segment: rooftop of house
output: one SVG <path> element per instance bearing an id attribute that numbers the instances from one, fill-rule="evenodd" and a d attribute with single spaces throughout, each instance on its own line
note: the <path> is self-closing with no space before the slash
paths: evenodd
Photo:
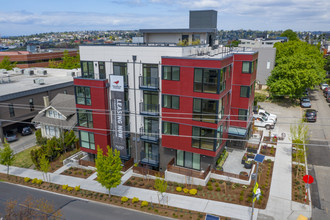
<path id="1" fill-rule="evenodd" d="M 24 96 L 31 95 L 46 91 L 65 87 L 73 85 L 73 71 L 77 76 L 80 70 L 55 69 L 47 68 L 31 68 L 23 69 L 15 68 L 14 70 L 8 71 L 4 70 L 0 70 L 0 101 L 8 100 Z"/>
<path id="2" fill-rule="evenodd" d="M 143 34 L 146 33 L 204 33 L 215 32 L 218 30 L 215 28 L 188 28 L 184 29 L 184 28 L 182 29 L 140 29 L 139 32 Z"/>

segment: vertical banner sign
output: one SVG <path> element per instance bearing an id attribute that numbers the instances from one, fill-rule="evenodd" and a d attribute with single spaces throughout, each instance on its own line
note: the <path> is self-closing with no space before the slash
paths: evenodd
<path id="1" fill-rule="evenodd" d="M 111 98 L 112 122 L 112 131 L 113 129 L 112 136 L 112 141 L 113 139 L 112 145 L 113 149 L 117 149 L 120 153 L 121 156 L 127 156 L 125 128 L 125 118 L 124 111 L 125 107 L 124 92 L 124 77 L 119 75 L 110 75 L 110 86 Z"/>

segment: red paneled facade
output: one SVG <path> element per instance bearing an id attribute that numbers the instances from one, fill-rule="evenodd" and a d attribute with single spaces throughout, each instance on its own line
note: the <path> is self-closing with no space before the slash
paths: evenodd
<path id="1" fill-rule="evenodd" d="M 107 79 L 101 80 L 90 79 L 80 78 L 75 78 L 74 82 L 76 98 L 76 106 L 78 113 L 78 127 L 80 139 L 81 149 L 83 151 L 94 154 L 97 154 L 97 146 L 101 146 L 100 147 L 104 152 L 108 152 L 106 146 L 109 145 L 110 147 L 110 129 L 109 112 L 108 81 Z M 79 116 L 79 109 L 84 110 L 89 110 L 92 117 L 89 117 L 89 126 L 83 126 L 82 121 Z M 87 131 L 89 134 L 87 140 L 82 135 L 82 131 L 85 136 Z M 82 87 L 85 92 L 85 97 L 81 98 L 82 91 Z"/>

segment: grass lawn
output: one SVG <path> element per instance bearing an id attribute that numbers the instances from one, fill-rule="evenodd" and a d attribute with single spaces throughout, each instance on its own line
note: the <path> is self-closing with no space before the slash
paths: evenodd
<path id="1" fill-rule="evenodd" d="M 27 149 L 15 155 L 15 159 L 13 163 L 13 166 L 25 168 L 30 168 L 33 164 L 30 154 L 31 150 L 38 148 L 40 146 L 34 146 L 32 147 Z"/>

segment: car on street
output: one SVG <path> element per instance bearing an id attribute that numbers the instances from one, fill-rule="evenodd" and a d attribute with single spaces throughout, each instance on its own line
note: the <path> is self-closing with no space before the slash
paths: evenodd
<path id="1" fill-rule="evenodd" d="M 305 118 L 304 116 L 305 121 L 310 122 L 316 122 L 317 118 L 317 111 L 314 109 L 309 109 L 305 111 Z"/>
<path id="2" fill-rule="evenodd" d="M 30 128 L 32 127 L 26 126 L 28 127 L 23 127 L 21 132 L 22 136 L 29 135 L 33 133 L 32 129 Z"/>
<path id="3" fill-rule="evenodd" d="M 322 83 L 321 82 L 320 87 L 322 91 L 326 88 L 329 87 L 327 83 Z"/>
<path id="4" fill-rule="evenodd" d="M 9 130 L 10 131 L 6 131 L 5 134 L 5 138 L 7 142 L 12 142 L 18 140 L 17 136 L 15 131 Z"/>
<path id="5" fill-rule="evenodd" d="M 254 113 L 257 115 L 262 116 L 268 118 L 268 120 L 273 120 L 275 124 L 277 121 L 277 115 L 273 114 L 268 112 L 263 109 L 257 109 L 259 110 L 255 110 Z"/>
<path id="6" fill-rule="evenodd" d="M 311 107 L 311 103 L 309 98 L 305 97 L 301 98 L 300 102 L 300 106 L 303 108 L 310 108 Z"/>
<path id="7" fill-rule="evenodd" d="M 258 115 L 253 115 L 254 119 L 254 126 L 259 127 L 263 127 L 267 129 L 267 130 L 272 129 L 274 128 L 275 124 L 274 120 L 269 120 L 267 117 Z"/>

